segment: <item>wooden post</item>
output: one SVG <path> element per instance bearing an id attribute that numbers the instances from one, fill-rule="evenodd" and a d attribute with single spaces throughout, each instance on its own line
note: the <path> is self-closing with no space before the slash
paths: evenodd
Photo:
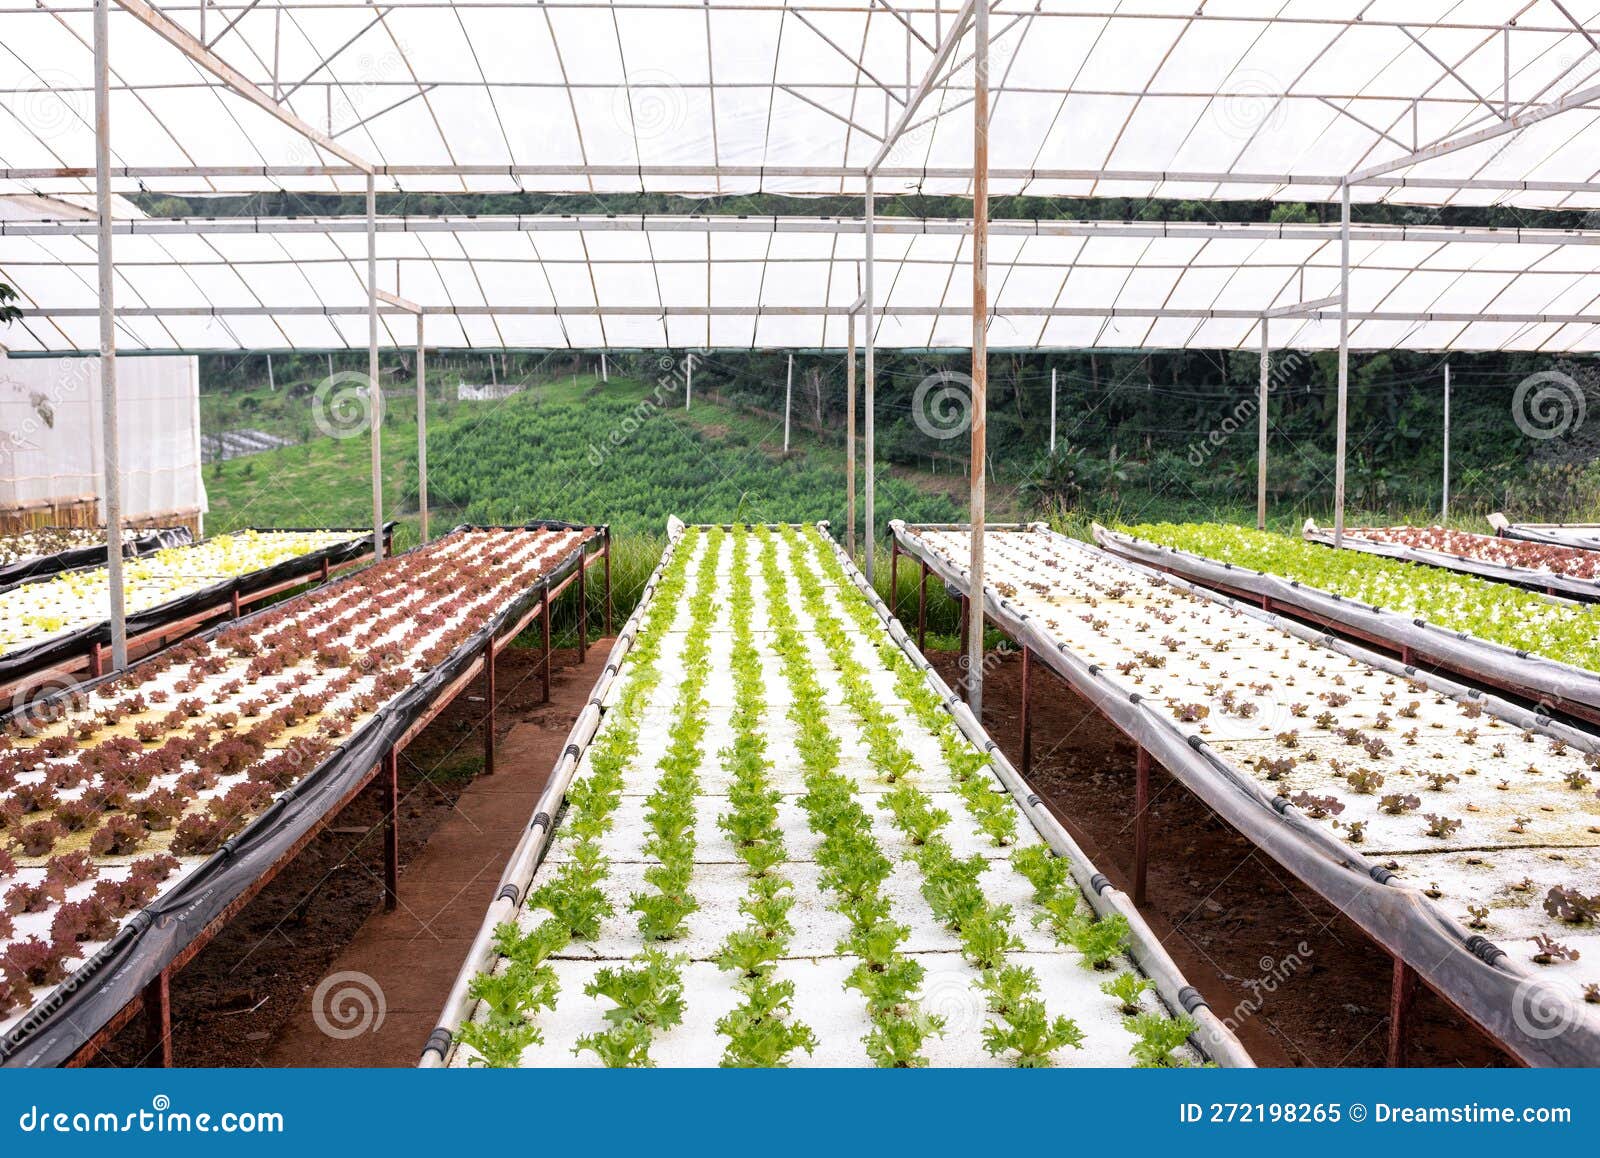
<path id="1" fill-rule="evenodd" d="M 143 1006 L 145 1018 L 145 1030 L 146 1060 L 155 1059 L 151 1064 L 163 1068 L 170 1068 L 173 1064 L 171 1021 L 170 978 L 168 971 L 164 969 L 156 977 L 146 984 L 143 991 Z"/>
<path id="2" fill-rule="evenodd" d="M 1389 1034 L 1387 1064 L 1394 1069 L 1406 1066 L 1406 1022 L 1415 997 L 1416 972 L 1399 957 L 1394 957 L 1393 961 Z"/>
<path id="3" fill-rule="evenodd" d="M 1150 759 L 1148 752 L 1140 746 L 1137 753 L 1136 770 L 1135 863 L 1133 899 L 1136 906 L 1145 904 L 1146 894 L 1148 850 L 1148 826 Z"/>
<path id="4" fill-rule="evenodd" d="M 1031 712 L 1031 649 L 1024 645 L 1022 651 L 1021 699 L 1020 712 L 1021 752 L 1021 771 L 1025 777 L 1031 772 L 1032 761 Z"/>
<path id="5" fill-rule="evenodd" d="M 383 758 L 382 773 L 384 785 L 386 821 L 385 836 L 385 888 L 384 907 L 386 911 L 394 911 L 398 904 L 398 871 L 399 867 L 398 810 L 399 805 L 398 760 L 397 750 L 391 747 Z"/>
<path id="6" fill-rule="evenodd" d="M 497 697 L 496 674 L 496 652 L 492 632 L 485 648 L 484 663 L 486 686 L 486 704 L 483 723 L 484 775 L 493 775 L 495 768 L 495 716 Z"/>

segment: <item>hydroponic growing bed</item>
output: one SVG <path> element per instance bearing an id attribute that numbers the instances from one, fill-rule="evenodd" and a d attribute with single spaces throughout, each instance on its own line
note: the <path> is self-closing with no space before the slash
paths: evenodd
<path id="1" fill-rule="evenodd" d="M 1520 540 L 1572 547 L 1589 550 L 1600 550 L 1600 524 L 1584 523 L 1549 524 L 1545 523 L 1512 523 L 1499 513 L 1489 515 L 1489 522 L 1499 536 Z"/>
<path id="2" fill-rule="evenodd" d="M 925 669 L 833 541 L 816 527 L 684 529 L 669 549 L 639 610 L 621 636 L 594 705 L 580 719 L 423 1059 L 426 1066 L 715 1065 L 1192 1065 L 1209 1056 L 1227 1064 L 1249 1064 L 1238 1044 L 1183 979 L 1136 914 L 1027 792 L 963 706 Z"/>
<path id="3" fill-rule="evenodd" d="M 130 649 L 178 636 L 221 614 L 239 615 L 245 606 L 371 556 L 371 530 L 246 530 L 167 548 L 124 562 L 125 621 Z M 103 563 L 20 583 L 0 592 L 0 694 L 37 682 L 44 676 L 83 672 L 100 675 L 103 648 L 110 642 L 110 573 Z"/>
<path id="4" fill-rule="evenodd" d="M 0 537 L 0 588 L 28 579 L 41 578 L 62 571 L 95 564 L 106 558 L 106 536 L 104 528 L 65 527 L 45 527 Z M 122 533 L 124 557 L 136 557 L 161 549 L 187 544 L 193 539 L 188 527 L 125 529 Z"/>
<path id="5" fill-rule="evenodd" d="M 1283 536 L 1223 524 L 1147 525 L 1126 533 L 1095 527 L 1095 541 L 1115 553 L 1250 600 L 1266 608 L 1286 611 L 1342 634 L 1395 651 L 1403 660 L 1447 671 L 1593 723 L 1600 723 L 1600 606 L 1557 599 L 1469 575 L 1413 565 L 1356 551 L 1339 551 Z"/>
<path id="6" fill-rule="evenodd" d="M 1306 541 L 1329 547 L 1337 546 L 1397 560 L 1447 569 L 1583 601 L 1600 601 L 1600 552 L 1437 527 L 1404 527 L 1346 528 L 1342 543 L 1335 543 L 1335 536 L 1308 519 L 1301 534 Z"/>
<path id="7" fill-rule="evenodd" d="M 390 894 L 393 890 L 395 753 L 534 617 L 548 621 L 548 600 L 576 578 L 607 544 L 603 529 L 548 526 L 458 529 L 445 537 L 193 639 L 108 677 L 32 706 L 28 717 L 12 717 L 0 744 L 0 1059 L 7 1064 L 52 1064 L 66 1060 L 141 998 L 141 988 L 191 956 L 201 939 L 384 765 L 390 777 Z"/>
<path id="8" fill-rule="evenodd" d="M 1600 1059 L 1600 801 L 1596 797 L 1600 742 L 1590 735 L 1340 641 L 1038 527 L 991 530 L 986 537 L 986 612 L 1229 822 L 1341 909 L 1400 960 L 1525 1061 L 1562 1065 Z M 897 544 L 947 582 L 964 584 L 971 537 L 961 528 L 909 528 L 894 523 Z"/>

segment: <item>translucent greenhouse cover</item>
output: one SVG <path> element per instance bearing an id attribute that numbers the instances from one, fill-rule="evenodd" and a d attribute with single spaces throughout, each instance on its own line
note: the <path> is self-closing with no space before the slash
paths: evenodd
<path id="1" fill-rule="evenodd" d="M 385 190 L 859 194 L 872 167 L 879 192 L 965 193 L 970 187 L 972 35 L 961 0 L 546 0 L 397 0 L 379 7 L 353 0 L 113 0 L 110 35 L 112 161 L 121 191 L 362 190 L 369 164 Z M 1600 112 L 1592 104 L 1600 71 L 1600 2 L 1573 0 L 997 0 L 991 5 L 992 193 L 1246 199 L 1330 199 L 1339 180 L 1379 165 L 1352 195 L 1420 203 L 1600 207 Z M 0 0 L 0 191 L 87 192 L 93 187 L 92 4 L 87 0 Z"/>
<path id="2" fill-rule="evenodd" d="M 859 219 L 815 218 L 533 217 L 379 218 L 377 287 L 423 307 L 426 343 L 434 347 L 842 347 L 861 287 L 865 240 Z M 995 347 L 1258 347 L 1264 313 L 1296 310 L 1268 322 L 1273 348 L 1333 348 L 1338 340 L 1339 230 L 1334 226 L 1000 221 L 991 226 L 989 342 Z M 114 245 L 120 351 L 365 347 L 367 340 L 365 219 L 120 220 Z M 1600 346 L 1600 232 L 1356 225 L 1351 232 L 1351 342 L 1355 348 L 1594 351 Z M 967 222 L 879 216 L 876 227 L 877 342 L 882 346 L 965 348 L 970 342 L 970 240 Z M 31 312 L 4 334 L 14 352 L 95 349 L 98 323 L 93 222 L 0 222 L 0 279 L 15 284 Z M 410 348 L 416 343 L 416 318 L 387 303 L 380 318 L 380 344 Z"/>

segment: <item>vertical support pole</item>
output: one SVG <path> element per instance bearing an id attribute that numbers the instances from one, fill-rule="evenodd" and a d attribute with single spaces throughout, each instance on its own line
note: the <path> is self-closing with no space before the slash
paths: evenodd
<path id="1" fill-rule="evenodd" d="M 230 612 L 232 618 L 237 619 L 241 616 L 242 610 L 241 596 L 238 588 L 236 585 L 231 593 L 230 602 Z"/>
<path id="2" fill-rule="evenodd" d="M 1449 362 L 1444 367 L 1443 437 L 1443 471 L 1440 525 L 1447 526 L 1449 515 L 1450 481 L 1451 417 L 1451 378 Z"/>
<path id="3" fill-rule="evenodd" d="M 541 594 L 541 607 L 540 616 L 543 652 L 542 673 L 542 702 L 548 703 L 551 697 L 552 659 L 550 617 L 551 608 L 549 582 L 545 581 Z"/>
<path id="4" fill-rule="evenodd" d="M 686 376 L 685 389 L 685 411 L 690 410 L 692 399 L 692 385 L 693 355 L 692 351 L 685 354 L 685 372 Z"/>
<path id="5" fill-rule="evenodd" d="M 95 0 L 93 21 L 95 84 L 96 185 L 99 330 L 99 361 L 102 419 L 103 500 L 106 534 L 112 661 L 113 669 L 122 670 L 128 663 L 121 530 L 122 515 L 117 380 L 110 169 L 109 0 Z"/>
<path id="6" fill-rule="evenodd" d="M 962 594 L 959 598 L 959 624 L 958 635 L 964 640 L 967 636 L 970 606 L 968 595 Z"/>
<path id="7" fill-rule="evenodd" d="M 604 555 L 603 565 L 604 569 L 605 597 L 604 622 L 605 633 L 608 638 L 613 635 L 613 600 L 612 585 L 611 532 L 609 526 L 605 528 L 602 548 Z"/>
<path id="8" fill-rule="evenodd" d="M 1021 750 L 1021 771 L 1024 776 L 1031 774 L 1032 760 L 1031 706 L 1032 674 L 1031 650 L 1025 643 L 1022 650 L 1021 696 L 1020 714 Z"/>
<path id="9" fill-rule="evenodd" d="M 275 382 L 274 371 L 271 353 L 266 353 L 266 360 L 269 382 L 269 391 L 275 392 Z"/>
<path id="10" fill-rule="evenodd" d="M 424 316 L 419 312 L 416 316 L 417 334 L 416 365 L 416 398 L 418 453 L 418 490 L 419 494 L 420 538 L 423 543 L 429 542 L 429 511 L 427 473 L 427 401 L 426 388 Z"/>
<path id="11" fill-rule="evenodd" d="M 1335 476 L 1335 514 L 1334 537 L 1335 546 L 1342 546 L 1345 517 L 1346 465 L 1346 432 L 1348 413 L 1349 325 L 1350 193 L 1348 182 L 1341 185 L 1340 278 L 1337 420 Z"/>
<path id="12" fill-rule="evenodd" d="M 1393 958 L 1390 1018 L 1387 1063 L 1392 1068 L 1404 1067 L 1406 1063 L 1406 1035 L 1408 1015 L 1415 998 L 1416 972 L 1400 958 Z"/>
<path id="13" fill-rule="evenodd" d="M 983 683 L 983 603 L 986 476 L 987 298 L 988 249 L 989 37 L 989 4 L 984 2 L 974 5 L 974 150 L 973 165 L 971 435 L 970 466 L 970 546 L 968 602 L 971 606 L 967 624 L 968 702 L 975 716 L 981 723 Z"/>
<path id="14" fill-rule="evenodd" d="M 145 985 L 142 996 L 145 1025 L 145 1059 L 151 1065 L 161 1068 L 172 1068 L 173 1062 L 171 1020 L 170 973 L 164 969 Z"/>
<path id="15" fill-rule="evenodd" d="M 848 317 L 847 390 L 847 461 L 846 465 L 847 511 L 846 552 L 853 559 L 857 558 L 856 549 L 857 515 L 856 506 L 856 316 L 853 311 Z"/>
<path id="16" fill-rule="evenodd" d="M 495 770 L 495 725 L 497 698 L 497 669 L 495 644 L 492 633 L 485 647 L 484 660 L 485 682 L 485 710 L 482 725 L 483 729 L 484 775 L 492 775 Z"/>
<path id="17" fill-rule="evenodd" d="M 1261 321 L 1261 343 L 1259 361 L 1258 425 L 1257 514 L 1257 530 L 1265 530 L 1267 513 L 1267 459 L 1269 420 L 1268 414 L 1270 366 L 1269 320 L 1264 316 Z"/>
<path id="18" fill-rule="evenodd" d="M 925 560 L 919 560 L 920 564 L 918 614 L 918 621 L 917 625 L 919 650 L 925 650 L 926 620 L 928 565 Z"/>
<path id="19" fill-rule="evenodd" d="M 381 442 L 382 402 L 379 375 L 375 210 L 375 177 L 369 173 L 366 182 L 367 274 L 369 338 L 368 347 L 368 376 L 373 518 L 373 550 L 375 562 L 384 559 Z"/>
<path id="20" fill-rule="evenodd" d="M 385 890 L 384 907 L 386 911 L 393 911 L 398 905 L 399 834 L 398 830 L 399 816 L 398 751 L 391 746 L 383 758 L 381 774 L 384 782 L 384 809 L 387 818 L 385 832 Z"/>
<path id="21" fill-rule="evenodd" d="M 1144 906 L 1146 898 L 1148 851 L 1148 823 L 1149 801 L 1150 759 L 1148 752 L 1141 746 L 1137 750 L 1136 771 L 1135 827 L 1135 857 L 1133 899 L 1136 906 Z"/>
<path id="22" fill-rule="evenodd" d="M 1049 452 L 1053 455 L 1056 449 L 1057 435 L 1057 369 L 1052 366 L 1051 373 L 1049 447 Z"/>
<path id="23" fill-rule="evenodd" d="M 587 575 L 588 569 L 586 556 L 580 552 L 577 581 L 578 591 L 578 648 L 580 665 L 585 661 L 587 648 L 587 624 L 588 616 L 587 587 Z"/>
<path id="24" fill-rule="evenodd" d="M 600 361 L 601 379 L 602 383 L 609 383 L 607 355 L 606 351 L 602 350 L 600 356 Z"/>
<path id="25" fill-rule="evenodd" d="M 864 329 L 864 525 L 865 576 L 870 586 L 874 578 L 876 541 L 875 508 L 875 328 L 876 324 L 874 288 L 875 254 L 875 202 L 873 178 L 869 175 L 865 184 L 865 266 L 863 315 Z"/>
<path id="26" fill-rule="evenodd" d="M 790 448 L 790 434 L 792 399 L 793 365 L 793 354 L 789 353 L 787 361 L 786 390 L 784 416 L 784 429 L 783 452 L 787 454 Z"/>
<path id="27" fill-rule="evenodd" d="M 91 678 L 97 678 L 104 673 L 104 662 L 102 646 L 98 641 L 91 645 L 89 656 L 89 674 Z"/>
<path id="28" fill-rule="evenodd" d="M 899 555 L 898 540 L 891 537 L 891 574 L 889 608 L 891 616 L 896 616 L 898 603 L 898 563 Z"/>

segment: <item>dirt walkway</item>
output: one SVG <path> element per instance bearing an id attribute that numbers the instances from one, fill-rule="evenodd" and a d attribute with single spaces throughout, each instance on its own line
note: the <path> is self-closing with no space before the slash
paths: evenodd
<path id="1" fill-rule="evenodd" d="M 477 932 L 506 863 L 526 824 L 571 726 L 603 668 L 612 641 L 604 639 L 590 649 L 585 663 L 556 671 L 550 704 L 527 710 L 498 742 L 495 775 L 475 779 L 458 798 L 455 808 L 400 876 L 400 906 L 393 912 L 376 911 L 336 957 L 317 986 L 309 988 L 261 1058 L 267 1066 L 414 1066 Z"/>

